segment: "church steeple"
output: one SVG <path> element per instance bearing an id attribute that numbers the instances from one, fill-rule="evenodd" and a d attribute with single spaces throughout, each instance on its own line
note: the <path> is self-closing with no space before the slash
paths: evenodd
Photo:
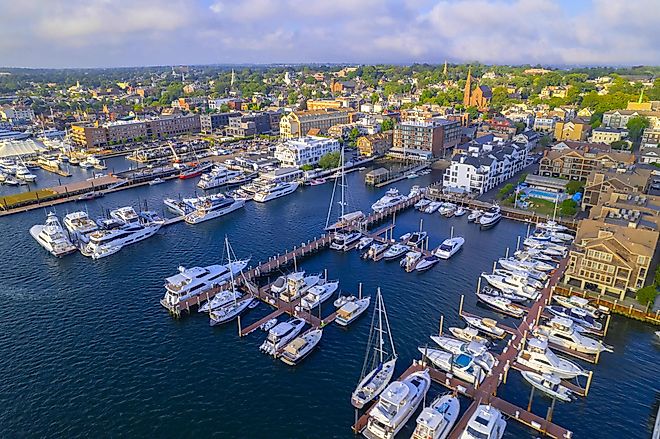
<path id="1" fill-rule="evenodd" d="M 446 79 L 448 71 L 447 66 L 447 62 L 446 59 L 444 63 L 443 74 Z"/>
<path id="2" fill-rule="evenodd" d="M 463 104 L 466 108 L 470 106 L 471 96 L 471 66 L 468 71 L 468 73 L 465 87 L 464 92 Z"/>

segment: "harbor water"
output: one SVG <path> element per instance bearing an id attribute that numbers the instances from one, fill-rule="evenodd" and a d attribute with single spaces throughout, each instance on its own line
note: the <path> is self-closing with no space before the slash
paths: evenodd
<path id="1" fill-rule="evenodd" d="M 223 258 L 223 239 L 227 235 L 238 257 L 250 256 L 255 264 L 323 233 L 333 183 L 300 189 L 295 194 L 264 204 L 249 202 L 246 208 L 195 226 L 179 223 L 163 229 L 155 236 L 96 262 L 77 254 L 60 259 L 53 258 L 30 237 L 28 228 L 45 220 L 45 211 L 39 210 L 0 219 L 1 289 L 0 340 L 0 437 L 48 437 L 113 436 L 144 437 L 351 438 L 354 412 L 349 399 L 360 374 L 368 336 L 371 311 L 345 330 L 333 324 L 326 327 L 319 347 L 295 369 L 258 352 L 265 335 L 261 330 L 239 339 L 237 323 L 211 328 L 206 315 L 195 313 L 173 320 L 158 302 L 163 294 L 164 278 L 177 272 L 177 267 L 216 264 Z M 405 273 L 397 263 L 362 261 L 356 251 L 344 253 L 327 250 L 299 262 L 299 267 L 311 273 L 327 269 L 329 279 L 339 279 L 341 292 L 357 294 L 358 284 L 363 282 L 363 294 L 374 296 L 376 287 L 382 288 L 398 354 L 397 376 L 419 357 L 417 347 L 431 343 L 429 336 L 438 331 L 440 314 L 445 314 L 445 326 L 463 326 L 457 314 L 460 294 L 466 294 L 465 309 L 478 315 L 500 317 L 477 304 L 473 293 L 480 273 L 492 269 L 493 261 L 515 246 L 517 236 L 527 232 L 524 224 L 504 219 L 492 230 L 481 231 L 464 217 L 447 219 L 410 210 L 396 216 L 395 237 L 419 228 L 421 218 L 432 248 L 450 235 L 450 229 L 467 240 L 462 251 L 425 273 Z M 614 353 L 603 354 L 599 365 L 583 364 L 595 372 L 589 396 L 568 404 L 556 403 L 553 421 L 573 431 L 576 438 L 649 438 L 660 398 L 660 347 L 652 327 L 614 315 L 606 342 L 614 346 Z M 141 187 L 115 193 L 87 203 L 70 203 L 57 206 L 57 215 L 86 208 L 93 217 L 123 205 L 144 206 L 161 212 L 163 198 L 193 195 L 196 179 Z M 387 190 L 365 187 L 363 171 L 347 176 L 350 207 L 365 210 Z M 513 370 L 497 395 L 526 409 L 531 387 Z M 533 438 L 539 435 L 510 419 L 505 438 Z M 426 185 L 441 177 L 436 173 L 393 184 L 406 194 L 413 184 Z M 262 303 L 242 318 L 243 327 L 271 311 Z M 536 392 L 532 411 L 544 417 L 551 401 Z M 434 383 L 426 400 L 447 390 Z M 399 436 L 409 437 L 414 426 L 414 417 Z M 332 300 L 324 303 L 323 315 L 331 314 Z M 471 401 L 462 398 L 463 411 Z M 511 326 L 515 319 L 502 319 Z"/>

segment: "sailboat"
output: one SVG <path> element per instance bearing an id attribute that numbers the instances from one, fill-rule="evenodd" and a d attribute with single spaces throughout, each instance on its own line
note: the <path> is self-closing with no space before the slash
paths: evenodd
<path id="1" fill-rule="evenodd" d="M 361 408 L 378 396 L 385 389 L 392 378 L 394 373 L 397 357 L 383 298 L 379 287 L 376 296 L 376 302 L 372 319 L 368 345 L 362 370 L 360 381 L 352 395 L 351 402 L 354 407 Z M 390 351 L 385 350 L 385 335 L 389 341 Z"/>
<path id="2" fill-rule="evenodd" d="M 233 270 L 230 271 L 231 292 L 233 296 L 233 302 L 215 309 L 213 309 L 209 312 L 210 320 L 210 326 L 213 326 L 231 321 L 245 311 L 252 302 L 253 298 L 249 296 L 238 300 L 238 296 L 235 290 L 235 282 Z M 228 239 L 226 236 L 225 241 L 228 263 L 231 268 L 231 251 Z"/>
<path id="3" fill-rule="evenodd" d="M 364 213 L 358 210 L 350 212 L 346 212 L 346 190 L 345 171 L 344 148 L 342 145 L 341 156 L 341 178 L 334 179 L 335 181 L 326 220 L 325 229 L 327 231 L 336 231 L 335 236 L 340 237 L 337 235 L 345 235 L 344 233 L 340 233 L 340 230 L 351 225 L 359 225 L 365 217 Z M 335 195 L 338 181 L 341 189 L 340 194 L 341 199 L 339 203 L 340 207 L 340 214 L 337 221 L 330 225 L 330 220 L 332 213 Z M 352 243 L 360 239 L 361 235 L 357 236 Z"/>

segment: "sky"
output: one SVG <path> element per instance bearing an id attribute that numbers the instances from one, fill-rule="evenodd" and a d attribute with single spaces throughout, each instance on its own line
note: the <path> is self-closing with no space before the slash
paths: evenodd
<path id="1" fill-rule="evenodd" d="M 660 0 L 0 0 L 0 67 L 105 67 L 159 65 L 269 63 L 407 63 L 478 62 L 494 64 L 592 65 L 660 65 L 660 38 L 657 31 L 660 20 Z"/>

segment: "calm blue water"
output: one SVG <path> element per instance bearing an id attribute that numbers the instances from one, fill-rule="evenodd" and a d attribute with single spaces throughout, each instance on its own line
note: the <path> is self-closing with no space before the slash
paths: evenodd
<path id="1" fill-rule="evenodd" d="M 250 203 L 245 209 L 197 226 L 174 225 L 152 238 L 97 262 L 77 254 L 60 260 L 51 257 L 28 236 L 28 227 L 45 219 L 45 213 L 39 210 L 0 220 L 1 279 L 0 350 L 0 436 L 89 436 L 90 432 L 106 432 L 107 436 L 194 437 L 350 438 L 354 412 L 348 400 L 361 371 L 370 317 L 364 317 L 345 331 L 333 325 L 326 328 L 319 348 L 296 369 L 258 353 L 264 336 L 260 331 L 239 339 L 236 324 L 211 329 L 203 315 L 191 315 L 175 321 L 159 305 L 164 277 L 175 273 L 178 265 L 206 265 L 220 261 L 225 234 L 240 257 L 251 255 L 257 262 L 319 234 L 325 221 L 331 184 L 297 190 L 296 194 L 265 204 Z M 523 224 L 504 220 L 493 229 L 481 232 L 464 217 L 448 219 L 411 211 L 398 215 L 395 236 L 417 228 L 422 217 L 433 247 L 449 235 L 451 226 L 468 240 L 463 250 L 449 261 L 442 262 L 429 272 L 405 274 L 396 263 L 361 261 L 357 253 L 322 252 L 300 263 L 309 273 L 327 268 L 330 278 L 338 278 L 343 292 L 357 292 L 358 283 L 363 281 L 365 294 L 372 294 L 379 285 L 384 295 L 400 360 L 397 368 L 400 373 L 418 356 L 417 347 L 429 342 L 428 336 L 437 330 L 440 313 L 445 315 L 446 325 L 460 325 L 457 315 L 460 294 L 474 291 L 479 272 L 491 269 L 493 261 L 525 231 Z M 556 407 L 554 419 L 584 438 L 649 437 L 660 394 L 657 376 L 660 345 L 653 341 L 653 327 L 614 317 L 607 342 L 615 346 L 615 353 L 604 355 L 596 370 L 590 397 Z M 87 204 L 91 215 L 125 204 L 161 209 L 162 197 L 193 194 L 195 181 L 178 181 L 116 193 Z M 348 177 L 352 204 L 365 210 L 386 190 L 365 188 L 361 173 Z M 526 407 L 529 388 L 515 372 L 498 395 Z M 533 438 L 536 434 L 510 421 L 506 438 Z M 427 184 L 441 176 L 432 175 L 395 184 L 404 192 L 414 183 Z M 248 324 L 270 312 L 264 304 L 247 314 L 242 323 Z M 473 295 L 467 295 L 465 309 L 486 316 L 492 312 L 477 306 Z M 537 394 L 533 409 L 543 416 L 550 402 Z M 57 206 L 58 215 L 82 208 L 73 203 Z M 434 384 L 428 398 L 446 390 Z M 411 434 L 414 420 L 400 436 Z M 331 312 L 329 301 L 323 314 Z"/>

